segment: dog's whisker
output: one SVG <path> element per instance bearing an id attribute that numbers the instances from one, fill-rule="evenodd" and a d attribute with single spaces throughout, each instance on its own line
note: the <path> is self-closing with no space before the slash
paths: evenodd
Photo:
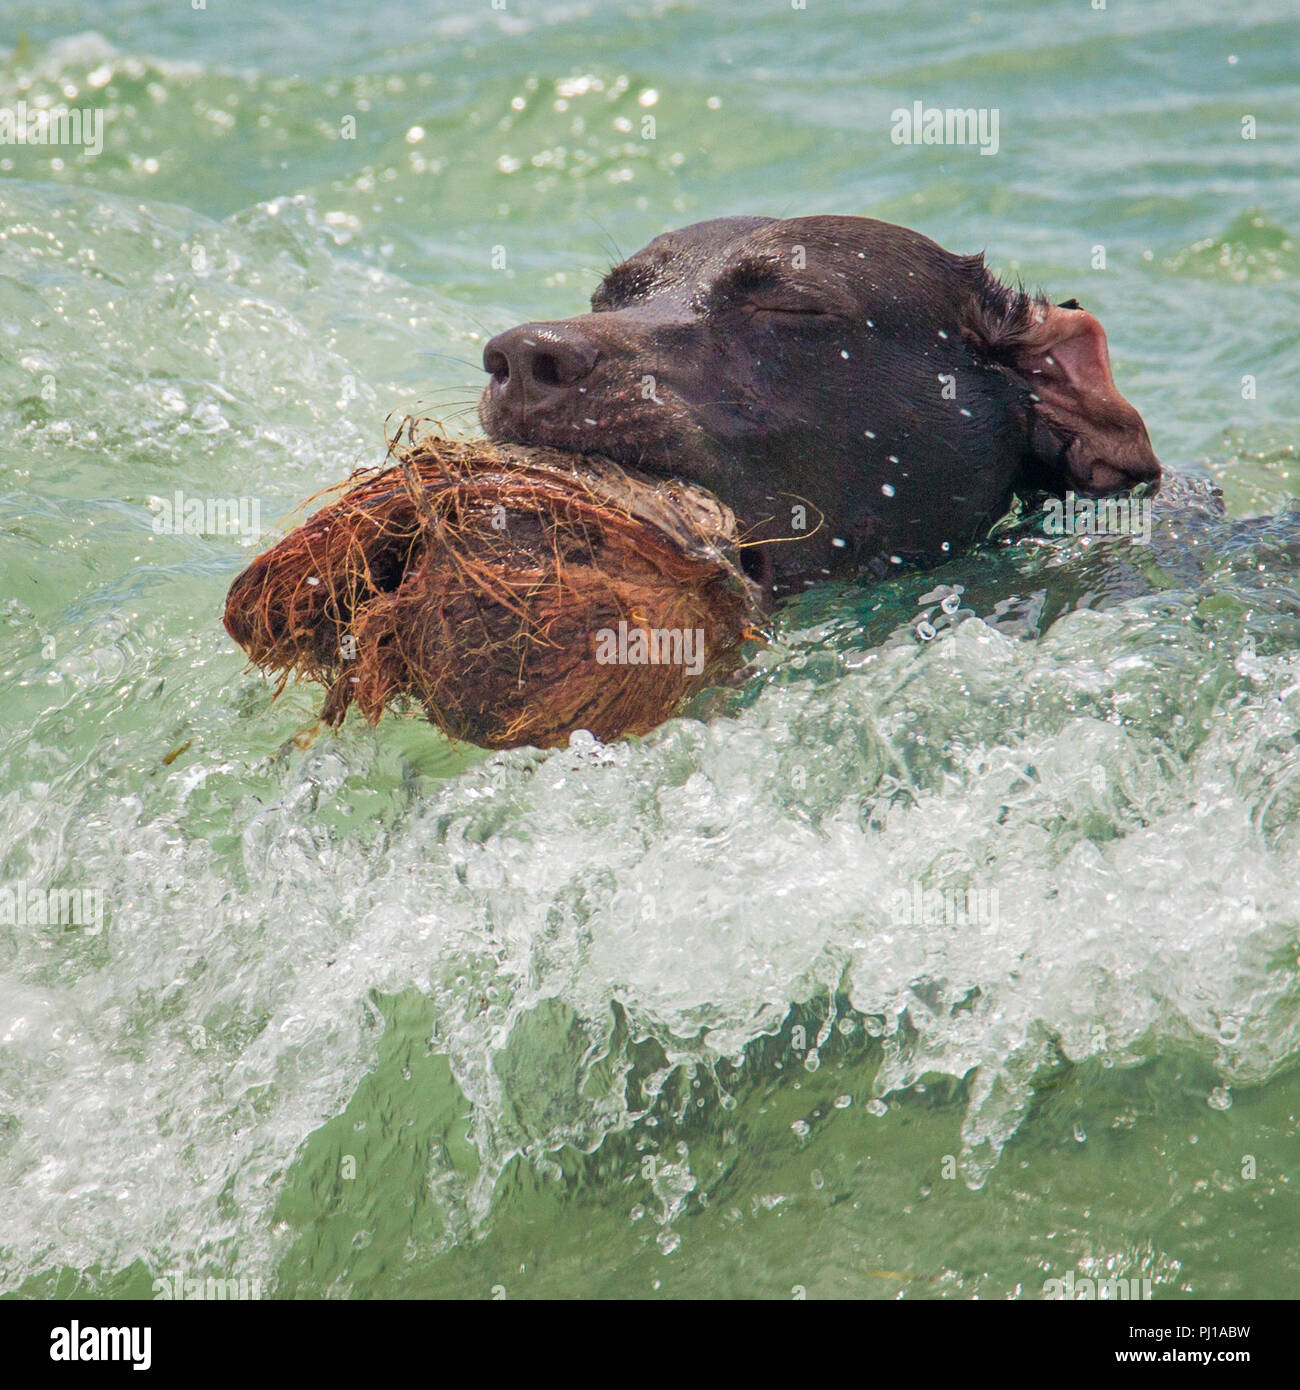
<path id="1" fill-rule="evenodd" d="M 482 371 L 482 361 L 474 362 L 458 356 L 433 349 L 420 349 L 422 354 L 439 357 L 466 366 L 475 371 Z"/>

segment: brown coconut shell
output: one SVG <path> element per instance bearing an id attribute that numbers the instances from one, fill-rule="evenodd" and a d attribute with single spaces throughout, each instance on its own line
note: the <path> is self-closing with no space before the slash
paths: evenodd
<path id="1" fill-rule="evenodd" d="M 743 642 L 758 637 L 762 618 L 758 592 L 738 567 L 735 517 L 713 494 L 691 485 L 641 476 L 603 459 L 531 447 L 425 437 L 392 449 L 388 466 L 354 475 L 335 499 L 257 558 L 230 586 L 224 613 L 225 628 L 259 668 L 281 674 L 277 695 L 290 675 L 312 678 L 328 686 L 321 718 L 337 726 L 354 703 L 372 723 L 399 697 L 413 697 L 447 736 L 491 748 L 562 745 L 575 730 L 588 730 L 604 741 L 653 729 L 699 689 L 717 683 L 739 664 Z M 622 649 L 646 661 L 608 661 L 621 622 L 631 640 Z M 688 669 L 685 633 L 701 634 L 703 669 Z"/>

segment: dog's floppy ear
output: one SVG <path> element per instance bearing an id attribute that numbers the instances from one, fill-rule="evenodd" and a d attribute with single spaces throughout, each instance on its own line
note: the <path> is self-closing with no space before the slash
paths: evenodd
<path id="1" fill-rule="evenodd" d="M 1017 375 L 1032 392 L 1031 447 L 1044 474 L 1057 488 L 1074 487 L 1093 496 L 1119 491 L 1160 477 L 1160 467 L 1141 416 L 1119 392 L 1112 377 L 1106 335 L 1099 321 L 1071 299 L 1058 305 L 998 286 L 1002 295 L 981 297 L 968 321 L 964 334 L 971 345 Z"/>

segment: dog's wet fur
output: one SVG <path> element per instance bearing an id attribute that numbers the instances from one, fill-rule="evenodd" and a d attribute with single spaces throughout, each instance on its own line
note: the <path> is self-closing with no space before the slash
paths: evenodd
<path id="1" fill-rule="evenodd" d="M 747 568 L 769 587 L 911 559 L 936 560 L 982 536 L 1019 491 L 1105 495 L 1159 479 L 1160 468 L 1141 417 L 1114 387 L 1104 331 L 1073 299 L 1060 304 L 998 281 L 979 256 L 957 256 L 912 230 L 863 217 L 814 216 L 788 219 L 729 216 L 660 236 L 609 272 L 592 296 L 590 313 L 552 322 L 527 323 L 492 338 L 483 354 L 491 380 L 480 400 L 481 423 L 492 438 L 603 454 L 622 464 L 701 483 L 733 508 L 750 537 L 783 541 L 746 550 Z"/>

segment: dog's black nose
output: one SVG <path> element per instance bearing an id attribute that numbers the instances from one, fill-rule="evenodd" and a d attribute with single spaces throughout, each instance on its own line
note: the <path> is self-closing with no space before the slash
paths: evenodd
<path id="1" fill-rule="evenodd" d="M 589 375 L 599 355 L 597 347 L 571 326 L 561 323 L 530 323 L 513 328 L 494 337 L 484 347 L 483 368 L 493 376 L 493 385 L 498 391 L 507 388 L 527 392 L 536 387 L 568 387 L 578 384 Z"/>

